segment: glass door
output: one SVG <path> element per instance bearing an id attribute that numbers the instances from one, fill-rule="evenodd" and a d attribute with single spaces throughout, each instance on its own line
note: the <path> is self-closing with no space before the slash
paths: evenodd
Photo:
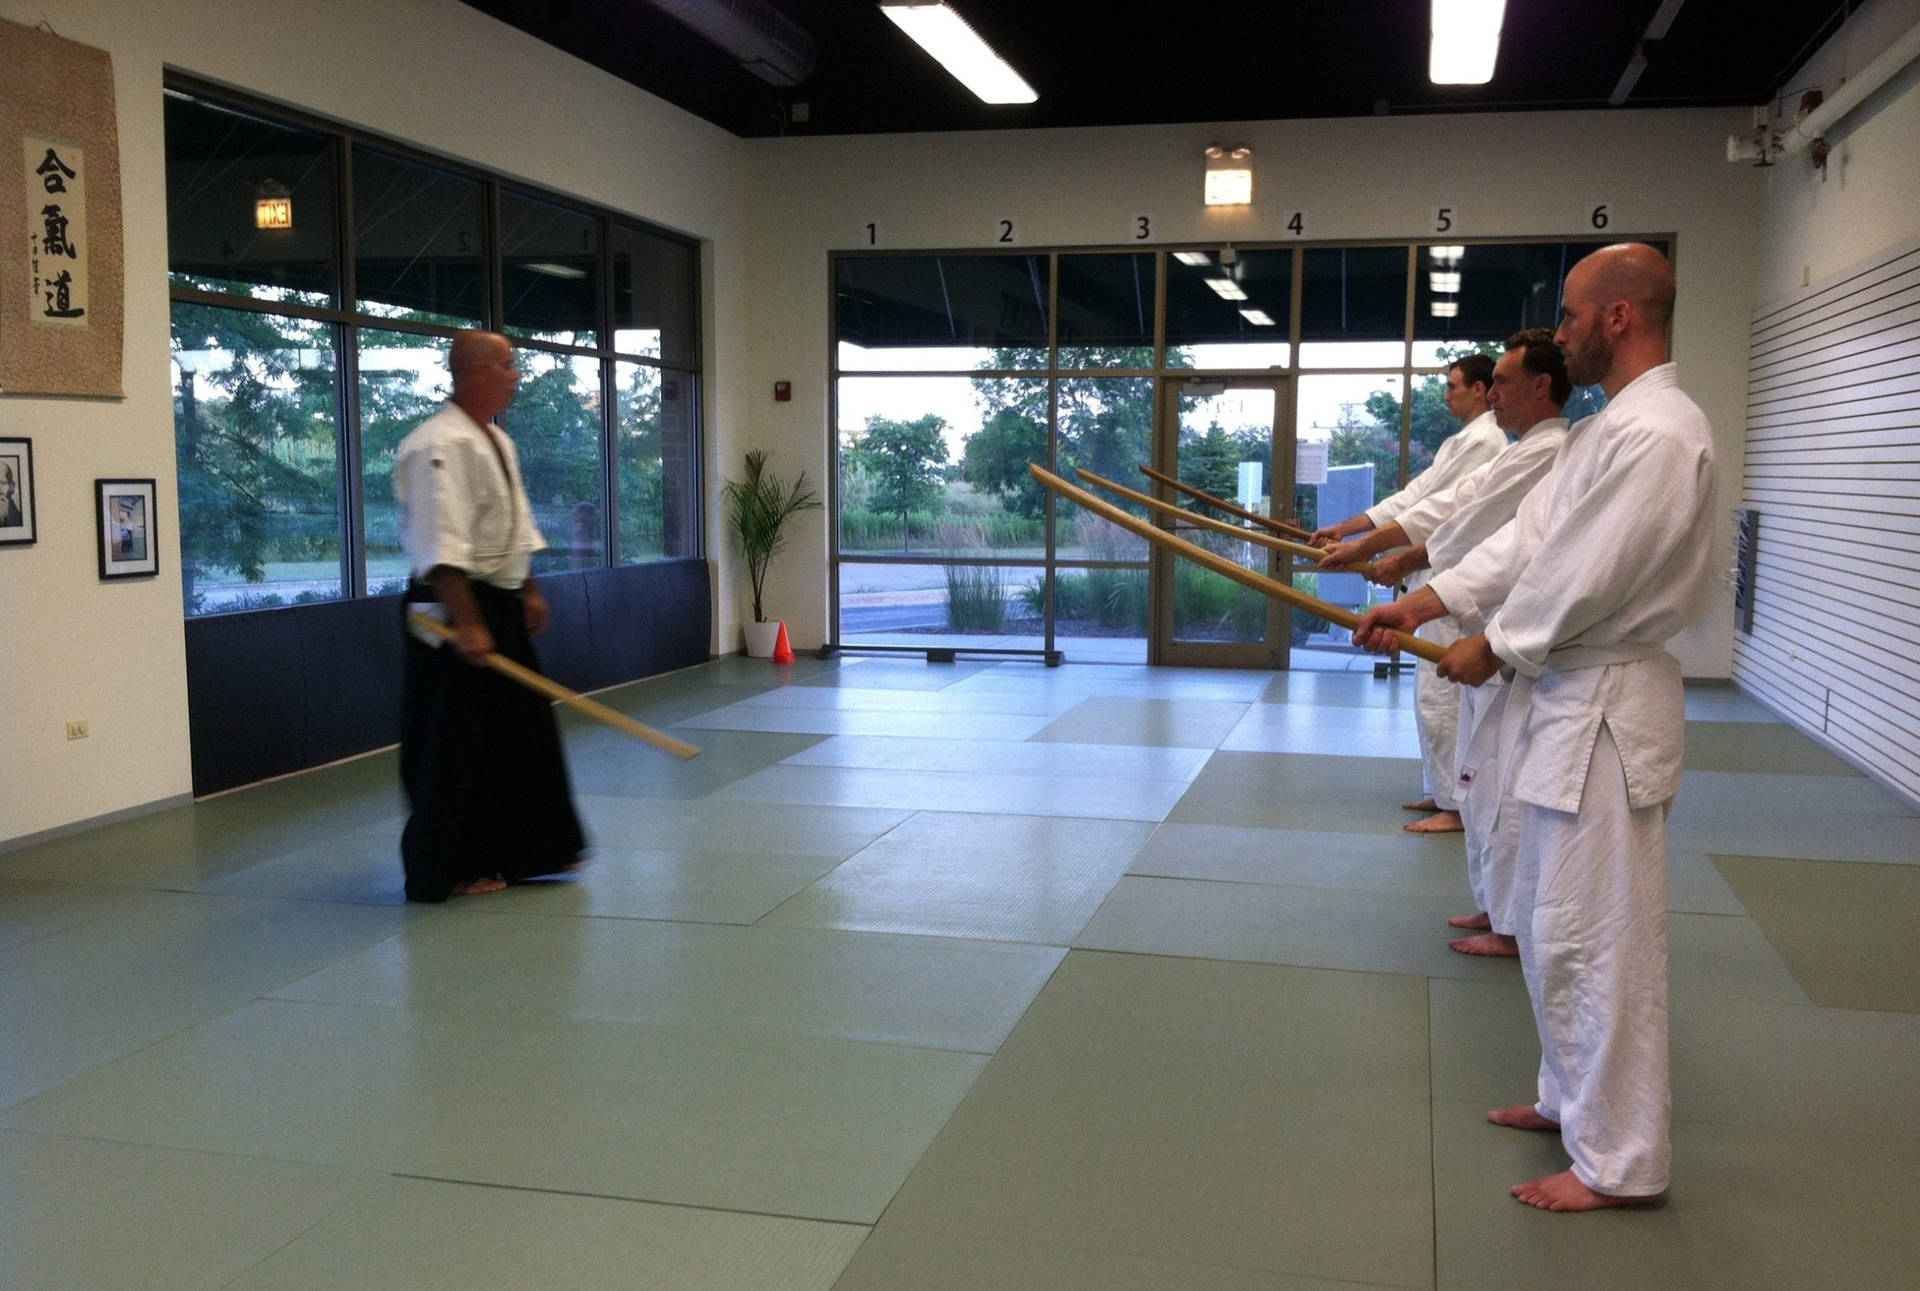
<path id="1" fill-rule="evenodd" d="M 1279 515 L 1287 515 L 1295 490 L 1290 382 L 1284 377 L 1171 378 L 1162 382 L 1163 411 L 1158 446 L 1159 469 L 1193 488 L 1261 515 L 1275 515 L 1274 498 L 1280 499 Z M 1288 607 L 1219 573 L 1155 547 L 1152 559 L 1153 661 L 1166 665 L 1271 668 L 1287 667 L 1290 621 Z M 1271 578 L 1287 581 L 1295 570 L 1290 558 L 1237 537 L 1162 515 L 1160 525 L 1222 557 Z M 1142 484 L 1142 489 L 1209 519 L 1238 524 L 1230 514 L 1192 499 L 1163 484 Z"/>

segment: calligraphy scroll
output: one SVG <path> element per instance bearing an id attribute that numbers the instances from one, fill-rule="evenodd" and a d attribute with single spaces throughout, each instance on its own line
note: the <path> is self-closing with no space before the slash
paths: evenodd
<path id="1" fill-rule="evenodd" d="M 111 61 L 106 52 L 16 23 L 0 21 L 0 65 L 8 69 L 0 82 L 0 156 L 12 155 L 15 165 L 0 169 L 0 394 L 122 396 L 123 258 L 116 120 Z"/>

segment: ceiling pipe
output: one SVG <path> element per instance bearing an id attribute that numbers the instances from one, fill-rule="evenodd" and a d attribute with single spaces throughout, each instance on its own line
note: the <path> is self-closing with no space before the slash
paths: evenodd
<path id="1" fill-rule="evenodd" d="M 1778 149 L 1792 156 L 1809 152 L 1831 127 L 1920 56 L 1920 22 L 1916 24 L 1854 76 L 1844 82 L 1814 110 L 1778 138 Z"/>

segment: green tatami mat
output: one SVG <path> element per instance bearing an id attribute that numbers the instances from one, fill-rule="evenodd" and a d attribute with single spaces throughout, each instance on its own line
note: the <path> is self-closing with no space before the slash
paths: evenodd
<path id="1" fill-rule="evenodd" d="M 1717 855 L 1712 860 L 1813 1001 L 1826 1007 L 1920 1013 L 1920 866 Z"/>
<path id="2" fill-rule="evenodd" d="M 1851 765 L 1806 736 L 1781 723 L 1762 723 L 1735 721 L 1687 721 L 1685 731 L 1685 766 L 1687 770 L 1834 775 L 1860 775 Z"/>

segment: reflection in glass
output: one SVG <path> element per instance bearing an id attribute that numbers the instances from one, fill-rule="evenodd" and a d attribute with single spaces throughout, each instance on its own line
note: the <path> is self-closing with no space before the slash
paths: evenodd
<path id="1" fill-rule="evenodd" d="M 352 152 L 356 309 L 383 318 L 465 327 L 480 325 L 486 312 L 485 235 L 482 188 L 479 181 L 361 145 Z"/>
<path id="2" fill-rule="evenodd" d="M 1057 472 L 1071 481 L 1081 467 L 1131 488 L 1140 479 L 1139 464 L 1152 462 L 1153 378 L 1143 377 L 1060 376 L 1055 397 Z M 1141 561 L 1146 558 L 1146 541 L 1066 501 L 1055 501 L 1055 532 L 1058 555 L 1071 559 Z M 1108 497 L 1117 506 L 1141 514 L 1140 505 Z"/>
<path id="3" fill-rule="evenodd" d="M 836 340 L 869 349 L 985 347 L 999 351 L 994 367 L 1043 368 L 1048 360 L 1047 257 L 1027 255 L 894 256 L 844 257 L 836 262 Z"/>
<path id="4" fill-rule="evenodd" d="M 358 330 L 358 380 L 366 585 L 369 596 L 404 591 L 410 564 L 401 546 L 392 476 L 396 448 L 404 437 L 442 406 L 451 386 L 446 366 L 450 342 L 447 338 L 362 328 Z"/>
<path id="5" fill-rule="evenodd" d="M 1404 362 L 1407 253 L 1405 246 L 1341 248 L 1309 248 L 1303 254 L 1301 366 L 1355 366 Z M 1362 342 L 1391 343 L 1393 351 L 1362 359 L 1362 350 L 1321 350 L 1313 342 Z"/>
<path id="6" fill-rule="evenodd" d="M 511 336 L 522 336 L 560 344 L 591 346 L 598 344 L 599 254 L 598 220 L 587 213 L 510 190 L 501 191 L 501 212 L 505 330 Z"/>
<path id="7" fill-rule="evenodd" d="M 1150 253 L 1063 254 L 1058 259 L 1059 367 L 1063 369 L 1127 367 L 1152 369 L 1156 299 L 1154 258 Z"/>
<path id="8" fill-rule="evenodd" d="M 1209 369 L 1266 368 L 1287 363 L 1291 308 L 1293 253 L 1292 249 L 1237 251 L 1229 263 L 1222 263 L 1227 253 L 1215 250 L 1178 252 L 1168 261 L 1167 366 Z"/>
<path id="9" fill-rule="evenodd" d="M 615 363 L 619 561 L 624 564 L 696 554 L 697 501 L 690 490 L 694 450 L 694 379 L 691 373 L 626 362 Z"/>
<path id="10" fill-rule="evenodd" d="M 164 101 L 170 280 L 176 285 L 283 303 L 323 306 L 334 304 L 338 232 L 334 140 L 326 135 L 169 91 Z M 281 196 L 291 202 L 291 228 L 257 228 L 256 201 Z"/>
<path id="11" fill-rule="evenodd" d="M 1347 518 L 1399 489 L 1402 376 L 1398 372 L 1301 376 L 1296 383 L 1296 422 L 1298 443 L 1328 443 L 1329 480 L 1325 485 L 1302 485 L 1295 502 L 1299 523 L 1311 529 Z M 1431 463 L 1430 451 L 1423 464 L 1412 468 L 1416 471 Z"/>
<path id="12" fill-rule="evenodd" d="M 603 564 L 604 504 L 602 481 L 600 360 L 519 348 L 514 356 L 522 377 L 512 403 L 497 421 L 513 439 L 535 521 L 548 545 L 532 559 L 535 574 Z"/>
<path id="13" fill-rule="evenodd" d="M 616 223 L 609 232 L 613 284 L 614 348 L 619 352 L 657 358 L 679 365 L 691 364 L 697 355 L 698 341 L 696 322 L 697 250 L 689 244 Z"/>
<path id="14" fill-rule="evenodd" d="M 335 407 L 336 333 L 331 325 L 252 312 L 175 302 L 172 307 L 172 367 L 185 613 L 197 615 L 336 599 L 344 595 L 337 424 Z"/>

